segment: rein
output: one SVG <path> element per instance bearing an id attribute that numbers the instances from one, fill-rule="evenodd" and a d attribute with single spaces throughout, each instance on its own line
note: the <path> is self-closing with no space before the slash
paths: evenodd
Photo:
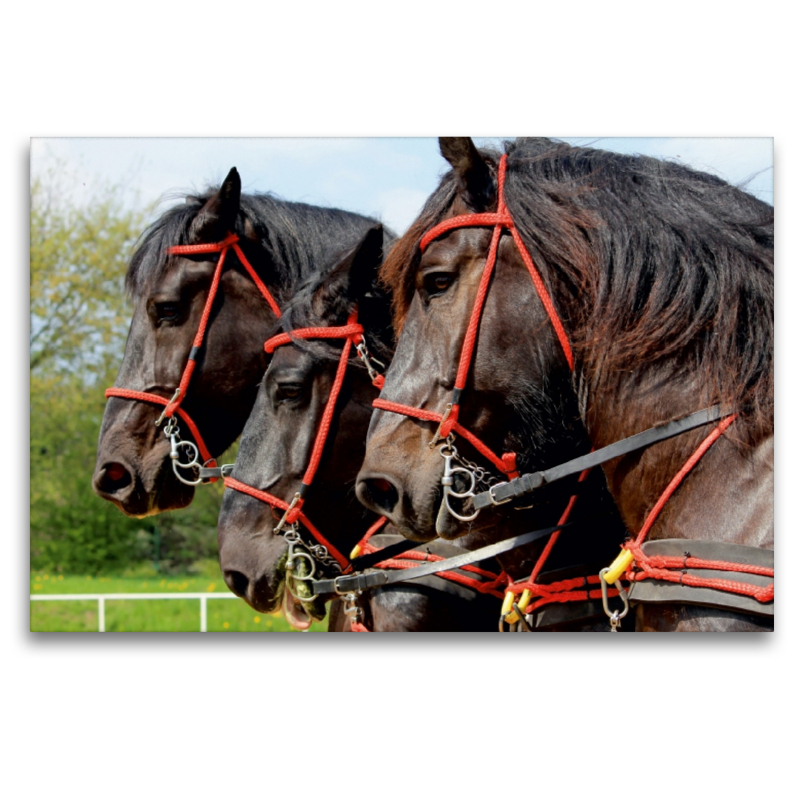
<path id="1" fill-rule="evenodd" d="M 216 297 L 227 254 L 231 247 L 277 318 L 281 316 L 280 309 L 271 293 L 252 267 L 238 243 L 240 238 L 235 234 L 231 233 L 220 242 L 205 244 L 172 246 L 167 249 L 168 255 L 192 255 L 219 252 L 219 256 L 197 332 L 178 386 L 170 400 L 151 393 L 115 387 L 106 389 L 105 396 L 163 405 L 164 410 L 155 422 L 158 428 L 166 418 L 165 436 L 170 439 L 173 470 L 180 481 L 188 485 L 196 485 L 205 480 L 214 483 L 219 477 L 216 462 L 207 447 L 197 426 L 180 406 L 186 396 L 188 388 L 204 338 L 213 303 Z M 179 438 L 179 429 L 174 418 L 176 412 L 187 424 L 197 444 Z M 196 480 L 188 480 L 180 474 L 179 469 L 194 469 L 199 476 Z M 181 462 L 181 449 L 188 453 L 189 462 Z M 198 455 L 202 455 L 203 463 L 197 462 Z M 203 470 L 207 475 L 200 474 L 198 470 Z"/>

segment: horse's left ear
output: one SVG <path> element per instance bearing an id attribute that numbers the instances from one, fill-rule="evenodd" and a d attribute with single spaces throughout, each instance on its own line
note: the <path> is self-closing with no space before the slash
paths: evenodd
<path id="1" fill-rule="evenodd" d="M 485 210 L 492 206 L 496 199 L 496 186 L 488 165 L 469 137 L 439 137 L 440 153 L 451 165 L 459 177 L 459 187 L 463 198 L 473 210 L 480 212 Z"/>
<path id="2" fill-rule="evenodd" d="M 234 166 L 230 171 L 217 192 L 209 198 L 191 223 L 190 238 L 193 242 L 200 242 L 204 243 L 218 241 L 234 230 L 236 219 L 240 208 L 241 192 L 241 180 L 238 172 Z"/>
<path id="3" fill-rule="evenodd" d="M 383 260 L 384 230 L 382 224 L 377 224 L 368 230 L 361 242 L 341 259 L 322 282 L 315 292 L 313 301 L 315 309 L 321 316 L 329 316 L 331 310 L 338 314 L 346 313 L 369 292 L 376 282 L 379 269 Z"/>

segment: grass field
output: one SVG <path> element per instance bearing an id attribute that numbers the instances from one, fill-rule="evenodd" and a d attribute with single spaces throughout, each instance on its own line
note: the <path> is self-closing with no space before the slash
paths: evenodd
<path id="1" fill-rule="evenodd" d="M 81 594 L 214 592 L 227 593 L 227 588 L 220 576 L 217 562 L 199 565 L 198 574 L 179 576 L 163 576 L 148 568 L 142 568 L 137 573 L 118 576 L 72 576 L 42 572 L 31 573 L 30 594 Z M 105 627 L 107 632 L 199 632 L 199 600 L 107 600 L 105 604 Z M 96 632 L 98 627 L 97 601 L 31 601 L 30 606 L 30 631 L 35 632 L 55 631 L 74 632 Z M 209 632 L 286 632 L 292 630 L 281 615 L 261 615 L 239 599 L 208 599 L 207 626 Z M 327 619 L 312 625 L 311 631 L 327 631 Z"/>

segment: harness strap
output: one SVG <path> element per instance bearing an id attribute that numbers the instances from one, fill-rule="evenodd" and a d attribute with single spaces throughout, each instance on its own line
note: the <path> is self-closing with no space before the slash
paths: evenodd
<path id="1" fill-rule="evenodd" d="M 372 588 L 408 581 L 420 577 L 452 570 L 507 552 L 550 535 L 557 530 L 573 523 L 568 523 L 562 526 L 555 526 L 529 532 L 441 561 L 435 560 L 418 567 L 390 573 L 383 570 L 344 575 L 331 579 L 312 581 L 312 589 L 315 594 L 344 594 L 350 592 L 360 592 Z"/>
<path id="2" fill-rule="evenodd" d="M 765 616 L 774 616 L 774 551 L 761 548 L 702 540 L 666 539 L 642 543 L 642 547 L 633 549 L 639 571 L 635 573 L 629 594 L 632 603 L 685 603 L 712 607 Z"/>
<path id="3" fill-rule="evenodd" d="M 285 511 L 289 509 L 290 504 L 273 495 L 245 484 L 231 477 L 224 477 L 224 485 L 229 488 L 251 496 L 273 507 Z M 321 545 L 327 548 L 329 552 L 344 570 L 350 562 L 327 540 L 302 511 L 298 510 L 295 518 L 303 524 Z"/>
<path id="4" fill-rule="evenodd" d="M 482 509 L 494 505 L 499 505 L 533 491 L 538 488 L 602 464 L 613 459 L 676 436 L 693 429 L 719 420 L 724 413 L 720 406 L 715 405 L 670 422 L 645 430 L 607 446 L 544 471 L 526 474 L 521 477 L 493 487 L 489 490 L 475 495 L 473 502 L 475 509 Z M 663 506 L 662 502 L 658 510 Z"/>

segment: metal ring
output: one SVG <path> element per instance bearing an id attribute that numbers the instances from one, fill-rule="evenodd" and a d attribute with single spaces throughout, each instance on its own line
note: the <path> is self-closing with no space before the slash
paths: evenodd
<path id="1" fill-rule="evenodd" d="M 293 568 L 287 570 L 285 576 L 286 586 L 290 594 L 297 600 L 302 603 L 311 602 L 317 599 L 319 595 L 315 594 L 309 597 L 303 597 L 296 593 L 295 581 L 312 581 L 315 575 L 316 567 L 316 562 L 310 554 L 302 550 L 298 550 L 292 554 L 292 559 L 300 557 L 306 558 L 310 565 L 311 570 L 308 575 L 302 576 L 296 575 Z"/>
<path id="2" fill-rule="evenodd" d="M 188 465 L 183 465 L 174 460 L 173 459 L 172 464 L 173 471 L 178 480 L 186 485 L 193 486 L 199 485 L 204 480 L 199 475 L 200 465 L 196 463 Z M 191 468 L 195 468 L 197 476 L 196 480 L 189 480 L 185 478 L 180 474 L 179 469 L 188 469 Z"/>
<path id="3" fill-rule="evenodd" d="M 171 456 L 174 463 L 183 468 L 198 467 L 202 466 L 198 460 L 199 456 L 199 449 L 194 443 L 188 440 L 177 441 L 175 445 L 177 455 Z M 181 461 L 179 451 L 182 448 L 189 448 L 189 452 L 194 454 L 191 457 L 191 461 L 185 463 Z"/>
<path id="4" fill-rule="evenodd" d="M 480 512 L 478 508 L 472 515 L 466 516 L 458 513 L 452 509 L 449 503 L 449 492 L 445 489 L 444 500 L 445 504 L 448 511 L 452 516 L 461 521 L 471 521 L 477 518 Z"/>
<path id="5" fill-rule="evenodd" d="M 470 476 L 471 484 L 469 489 L 463 492 L 456 492 L 451 488 L 449 486 L 445 487 L 445 492 L 454 497 L 461 499 L 474 496 L 474 491 L 476 484 L 476 479 L 474 473 L 470 470 L 463 467 L 457 467 L 450 470 L 450 476 L 460 472 L 466 473 Z"/>

